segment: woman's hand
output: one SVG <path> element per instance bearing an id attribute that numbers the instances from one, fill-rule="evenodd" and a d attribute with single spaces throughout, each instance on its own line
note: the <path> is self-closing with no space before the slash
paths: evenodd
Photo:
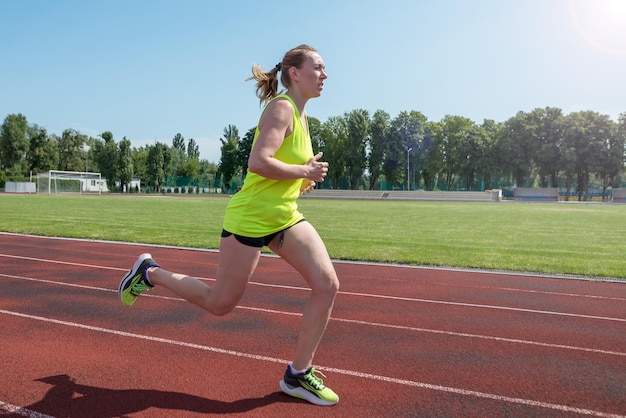
<path id="1" fill-rule="evenodd" d="M 319 161 L 322 157 L 324 153 L 320 152 L 308 161 L 305 165 L 306 170 L 306 174 L 305 178 L 314 182 L 322 182 L 326 176 L 328 172 L 328 163 Z"/>
<path id="2" fill-rule="evenodd" d="M 307 179 L 302 179 L 302 184 L 300 188 L 300 195 L 308 194 L 309 193 L 314 189 L 316 184 L 314 181 Z"/>

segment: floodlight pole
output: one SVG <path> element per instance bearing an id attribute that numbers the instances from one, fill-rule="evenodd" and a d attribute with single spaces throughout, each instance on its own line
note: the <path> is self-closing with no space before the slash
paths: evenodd
<path id="1" fill-rule="evenodd" d="M 85 173 L 89 172 L 88 171 L 88 153 L 90 148 L 89 145 L 85 144 L 82 146 L 86 153 L 86 162 Z"/>
<path id="2" fill-rule="evenodd" d="M 407 155 L 407 190 L 410 190 L 410 160 L 409 162 L 410 155 L 410 151 L 412 151 L 412 148 L 408 147 L 406 147 Z"/>

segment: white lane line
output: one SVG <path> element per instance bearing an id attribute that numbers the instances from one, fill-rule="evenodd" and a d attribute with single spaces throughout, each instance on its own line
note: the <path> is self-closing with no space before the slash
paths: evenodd
<path id="1" fill-rule="evenodd" d="M 490 305 L 434 300 L 415 298 L 410 298 L 393 296 L 377 295 L 353 292 L 338 292 L 347 295 L 384 299 L 391 299 L 399 301 L 405 301 L 435 304 L 487 309 L 519 312 L 571 317 L 610 321 L 626 322 L 626 318 L 619 318 L 590 315 L 567 313 L 563 312 L 539 310 L 523 308 L 508 307 L 504 306 Z"/>
<path id="2" fill-rule="evenodd" d="M 31 418 L 55 418 L 52 416 L 48 415 L 34 411 L 21 407 L 17 406 L 1 401 L 0 402 L 0 409 L 7 412 L 12 413 Z"/>
<path id="3" fill-rule="evenodd" d="M 397 325 L 341 318 L 331 317 L 331 321 L 355 324 L 369 326 L 408 331 L 444 335 L 466 338 L 482 339 L 507 343 L 531 345 L 552 348 L 563 349 L 601 354 L 620 356 L 626 357 L 626 352 L 621 352 L 598 349 L 540 342 L 529 340 L 524 340 L 493 336 L 458 332 Z M 238 306 L 239 309 L 250 310 L 276 314 L 291 315 L 302 316 L 298 313 L 291 313 L 261 308 Z"/>
<path id="4" fill-rule="evenodd" d="M 21 256 L 6 254 L 0 254 L 0 257 L 11 258 L 33 261 L 49 263 L 75 266 L 92 268 L 112 270 L 119 271 L 128 271 L 128 269 L 124 269 L 112 267 L 98 265 L 79 263 L 71 262 L 67 262 L 58 260 L 44 259 L 31 257 Z"/>
<path id="5" fill-rule="evenodd" d="M 626 283 L 626 279 L 613 277 L 595 276 L 587 276 L 572 274 L 545 273 L 528 271 L 517 271 L 471 268 L 412 265 L 371 261 L 365 261 L 345 260 L 335 259 L 333 263 L 396 268 L 453 272 L 461 272 L 511 276 L 517 276 L 529 278 L 549 278 L 569 280 Z M 46 236 L 20 233 L 4 232 L 0 232 L 0 235 L 31 238 L 30 239 L 75 241 L 96 244 L 107 244 L 121 246 L 130 246 L 156 248 L 182 250 L 209 253 L 219 253 L 218 249 L 192 247 L 158 244 L 106 240 L 102 239 L 94 239 Z M 274 254 L 266 253 L 262 253 L 262 257 L 273 258 L 280 258 Z"/>
<path id="6" fill-rule="evenodd" d="M 626 356 L 626 352 L 621 352 L 599 349 L 558 344 L 546 343 L 529 340 L 524 340 L 493 336 L 423 328 L 380 323 L 367 321 L 330 317 L 331 321 L 378 327 L 392 329 L 452 336 L 456 337 L 480 339 L 517 344 L 521 344 L 586 352 L 619 356 Z M 101 291 L 113 293 L 117 293 L 117 290 L 92 286 L 81 285 L 20 276 L 10 275 L 0 273 L 0 277 L 6 277 L 23 280 L 70 287 Z M 290 316 L 301 316 L 301 313 L 288 312 L 269 309 L 238 305 L 236 309 L 255 311 Z M 186 301 L 177 297 L 173 297 L 150 294 L 143 294 L 142 297 L 170 300 L 173 301 Z"/>
<path id="7" fill-rule="evenodd" d="M 587 409 L 520 398 L 511 397 L 452 387 L 437 385 L 409 380 L 342 369 L 319 366 L 319 369 L 353 377 L 390 383 L 447 393 L 474 397 L 541 408 L 600 417 L 619 418 L 625 418 L 624 416 Z M 123 331 L 87 325 L 4 310 L 0 310 L 0 313 L 23 318 L 51 323 L 110 334 L 118 336 L 144 340 L 211 352 L 273 363 L 285 364 L 288 360 L 224 349 L 152 336 L 131 333 Z"/>
<path id="8" fill-rule="evenodd" d="M 511 292 L 522 293 L 540 294 L 554 296 L 576 297 L 592 299 L 599 299 L 621 301 L 626 301 L 626 298 L 613 297 L 571 293 L 544 291 L 518 288 L 481 286 L 473 285 L 468 285 L 453 283 L 436 282 L 435 285 L 454 287 L 458 288 L 461 287 L 478 289 L 489 290 L 494 290 Z"/>
<path id="9" fill-rule="evenodd" d="M 424 303 L 484 309 L 531 313 L 535 314 L 561 316 L 620 322 L 626 322 L 626 318 L 618 318 L 579 314 L 521 308 L 492 305 L 477 304 L 436 300 L 372 294 L 353 292 L 338 291 L 340 295 L 344 295 L 373 298 Z M 93 268 L 121 271 L 125 272 L 128 269 L 123 269 L 111 267 L 59 261 L 57 260 L 49 260 L 37 258 L 0 254 L 0 257 L 5 257 L 60 264 Z M 266 287 L 282 288 L 287 289 L 309 291 L 309 288 L 262 283 L 251 281 L 248 284 Z M 215 280 L 208 278 L 199 278 L 205 280 Z"/>

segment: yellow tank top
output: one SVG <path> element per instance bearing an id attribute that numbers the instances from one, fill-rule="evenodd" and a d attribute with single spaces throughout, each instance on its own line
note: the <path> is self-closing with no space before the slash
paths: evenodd
<path id="1" fill-rule="evenodd" d="M 303 215 L 298 210 L 297 203 L 303 179 L 289 180 L 275 180 L 263 177 L 248 170 L 242 189 L 232 197 L 226 209 L 223 228 L 227 231 L 235 234 L 253 238 L 265 236 L 292 226 L 302 219 Z M 284 141 L 274 156 L 278 160 L 290 164 L 305 164 L 313 155 L 311 140 L 308 131 L 308 127 L 303 126 L 297 107 L 291 98 L 286 95 L 280 95 L 271 100 L 285 99 L 290 101 L 294 110 L 293 131 Z M 257 125 L 252 147 L 254 147 L 260 132 Z"/>

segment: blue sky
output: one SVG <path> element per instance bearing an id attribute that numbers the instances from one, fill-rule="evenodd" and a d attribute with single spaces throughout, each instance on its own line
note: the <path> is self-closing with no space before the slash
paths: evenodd
<path id="1" fill-rule="evenodd" d="M 307 103 L 308 114 L 322 120 L 357 109 L 384 110 L 393 118 L 402 111 L 419 111 L 435 122 L 447 115 L 465 116 L 481 124 L 484 118 L 502 122 L 518 113 L 548 106 L 561 108 L 566 113 L 589 109 L 616 118 L 626 110 L 626 0 L 437 0 L 335 1 L 161 0 L 23 0 L 0 2 L 0 118 L 22 112 L 28 120 L 59 136 L 68 127 L 93 137 L 110 130 L 117 142 L 126 136 L 135 147 L 159 141 L 170 145 L 176 133 L 199 144 L 201 157 L 217 163 L 220 157 L 220 139 L 227 124 L 236 125 L 241 135 L 256 125 L 260 109 L 253 82 L 244 83 L 254 61 L 271 69 L 291 47 L 305 42 L 317 48 L 325 61 L 329 76 L 322 96 Z"/>

